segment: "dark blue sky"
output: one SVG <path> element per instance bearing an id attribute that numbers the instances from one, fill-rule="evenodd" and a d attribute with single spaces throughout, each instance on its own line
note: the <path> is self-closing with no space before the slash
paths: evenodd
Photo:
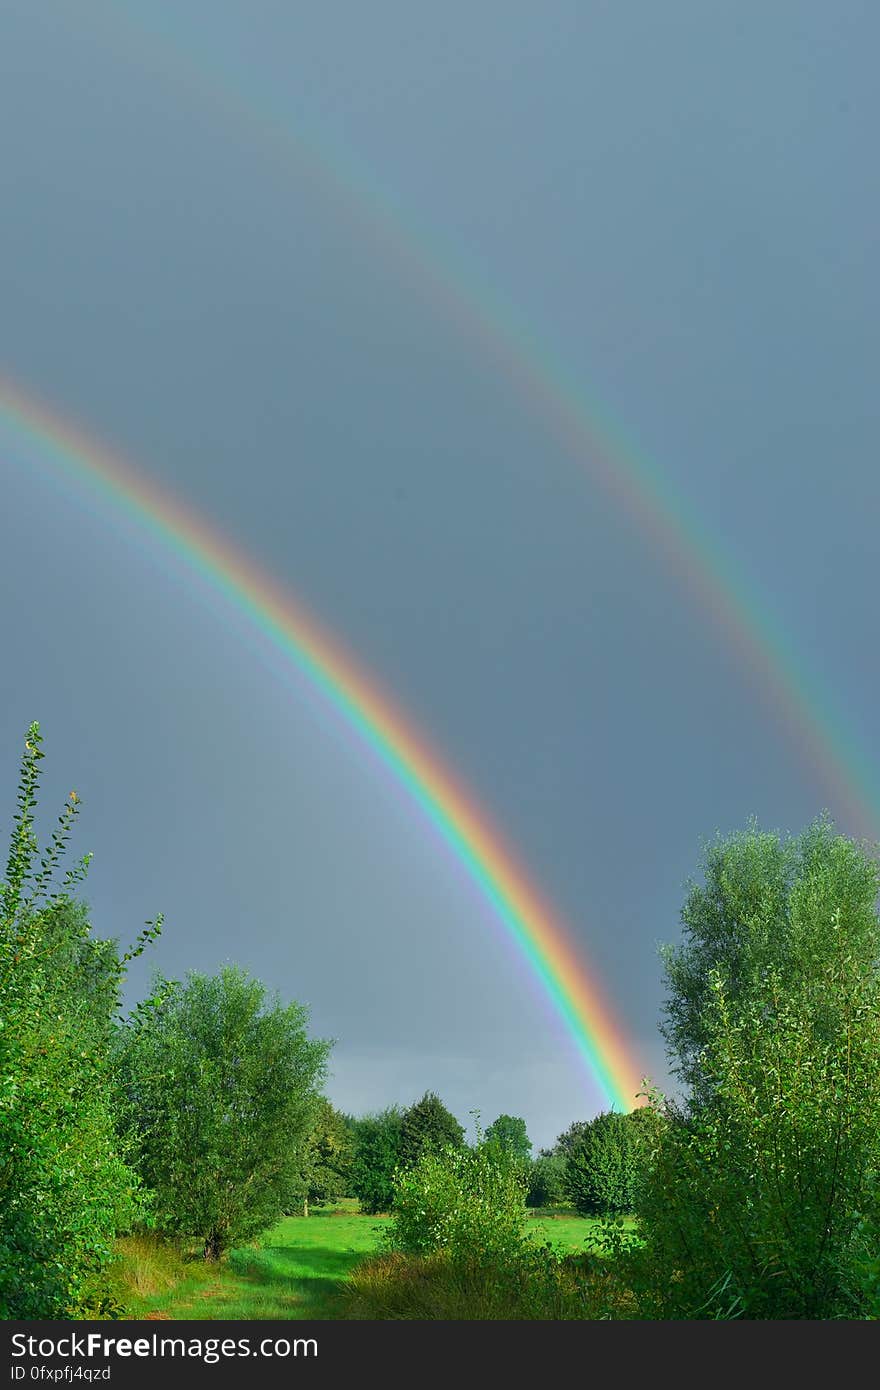
<path id="1" fill-rule="evenodd" d="M 657 549 L 493 356 L 374 223 L 376 205 L 435 270 L 482 306 L 497 304 L 566 375 L 580 401 L 598 400 L 672 499 L 684 498 L 710 547 L 740 572 L 816 687 L 829 691 L 831 726 L 862 752 L 871 784 L 880 678 L 875 612 L 878 482 L 877 100 L 874 67 L 880 17 L 871 3 L 502 3 L 293 5 L 265 0 L 73 4 L 57 10 L 5 0 L 0 58 L 0 367 L 191 504 L 301 597 L 392 693 L 481 800 L 596 968 L 646 1070 L 666 1080 L 656 1028 L 662 993 L 655 943 L 676 938 L 685 879 L 698 871 L 700 840 L 747 822 L 797 831 L 826 805 L 857 832 L 740 654 Z M 47 744 L 45 823 L 73 785 L 84 799 L 77 848 L 96 852 L 88 887 L 96 931 L 128 937 L 158 909 L 168 925 L 152 960 L 171 975 L 235 959 L 311 1009 L 315 1032 L 337 1038 L 329 1095 L 355 1112 L 436 1089 L 458 1114 L 522 1113 L 537 1144 L 600 1106 L 557 1023 L 472 888 L 411 808 L 294 680 L 280 680 L 174 570 L 44 481 L 22 440 L 2 421 L 0 767 L 11 815 L 19 746 L 29 720 L 41 719 Z"/>

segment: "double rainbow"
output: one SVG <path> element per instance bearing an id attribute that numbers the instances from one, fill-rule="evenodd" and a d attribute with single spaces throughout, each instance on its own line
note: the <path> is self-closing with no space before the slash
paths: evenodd
<path id="1" fill-rule="evenodd" d="M 807 671 L 768 606 L 649 462 L 641 458 L 600 406 L 483 286 L 473 285 L 423 229 L 413 228 L 363 171 L 323 141 L 293 130 L 287 115 L 273 110 L 262 93 L 242 93 L 237 76 L 186 53 L 176 32 L 164 33 L 154 8 L 144 14 L 113 0 L 102 10 L 104 31 L 244 131 L 289 174 L 311 178 L 409 279 L 482 358 L 493 361 L 564 448 L 615 501 L 653 545 L 774 708 L 788 740 L 817 771 L 833 795 L 833 809 L 865 834 L 876 835 L 880 819 L 880 791 L 874 767 L 816 673 Z M 181 504 L 12 386 L 0 384 L 0 418 L 31 444 L 52 475 L 105 500 L 113 513 L 127 514 L 164 552 L 174 554 L 295 666 L 383 762 L 477 883 L 555 1006 L 609 1105 L 629 1110 L 638 1088 L 638 1068 L 605 1000 L 568 941 L 564 931 L 478 806 L 387 695 L 291 596 Z"/>

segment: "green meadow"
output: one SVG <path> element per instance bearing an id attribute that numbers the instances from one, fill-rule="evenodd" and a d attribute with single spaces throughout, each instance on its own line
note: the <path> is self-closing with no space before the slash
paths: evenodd
<path id="1" fill-rule="evenodd" d="M 583 1251 L 586 1241 L 598 1228 L 600 1223 L 592 1218 L 579 1216 L 572 1210 L 561 1209 L 553 1212 L 528 1212 L 525 1227 L 527 1234 L 538 1244 L 551 1246 L 560 1253 L 575 1253 Z M 624 1226 L 629 1229 L 635 1226 L 634 1218 L 624 1218 Z"/>
<path id="2" fill-rule="evenodd" d="M 132 1317 L 148 1319 L 319 1319 L 339 1316 L 336 1306 L 340 1287 L 355 1264 L 376 1251 L 387 1217 L 360 1215 L 355 1201 L 342 1201 L 337 1207 L 316 1210 L 308 1217 L 288 1216 L 251 1244 L 231 1250 L 226 1258 L 212 1265 L 205 1262 L 197 1248 L 181 1250 L 151 1237 L 132 1237 L 118 1242 L 119 1261 L 113 1274 L 118 1298 Z"/>
<path id="3" fill-rule="evenodd" d="M 231 1250 L 225 1260 L 207 1265 L 196 1248 L 182 1250 L 149 1236 L 129 1237 L 118 1242 L 119 1257 L 113 1278 L 116 1294 L 131 1318 L 150 1320 L 205 1319 L 335 1319 L 347 1316 L 345 1290 L 351 1271 L 380 1250 L 381 1235 L 390 1218 L 360 1214 L 355 1200 L 343 1199 L 333 1207 L 321 1208 L 306 1217 L 288 1216 L 252 1244 Z M 596 1223 L 566 1211 L 529 1214 L 526 1220 L 526 1231 L 538 1244 L 551 1244 L 559 1251 L 579 1252 Z"/>

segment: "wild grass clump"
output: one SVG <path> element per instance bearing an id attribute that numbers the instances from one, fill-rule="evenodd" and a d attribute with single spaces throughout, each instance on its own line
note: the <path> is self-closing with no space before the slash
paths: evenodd
<path id="1" fill-rule="evenodd" d="M 117 1259 L 110 1272 L 113 1287 L 123 1302 L 155 1296 L 174 1288 L 187 1273 L 187 1262 L 179 1245 L 164 1239 L 151 1232 L 142 1232 L 118 1240 L 116 1246 Z"/>
<path id="2" fill-rule="evenodd" d="M 465 1260 L 443 1249 L 420 1257 L 391 1252 L 366 1261 L 352 1272 L 341 1295 L 341 1317 L 358 1320 L 599 1320 L 636 1317 L 633 1297 L 617 1277 L 613 1264 L 594 1255 L 560 1256 L 546 1249 L 523 1251 L 518 1258 L 506 1261 Z"/>

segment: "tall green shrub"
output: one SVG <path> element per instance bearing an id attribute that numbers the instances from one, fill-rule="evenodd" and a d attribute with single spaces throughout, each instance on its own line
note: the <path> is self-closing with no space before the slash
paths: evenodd
<path id="1" fill-rule="evenodd" d="M 137 1178 L 127 1165 L 115 1133 L 109 1041 L 124 966 L 160 928 L 149 923 L 135 948 L 120 959 L 115 944 L 92 939 L 85 908 L 71 899 L 68 891 L 84 879 L 90 858 L 87 854 L 56 887 L 55 878 L 80 806 L 73 792 L 41 858 L 33 825 L 42 753 L 39 725 L 31 725 L 26 742 L 6 873 L 0 894 L 0 1317 L 27 1319 L 65 1317 L 102 1308 L 101 1277 L 110 1259 L 115 1234 L 128 1227 L 141 1210 Z"/>
<path id="2" fill-rule="evenodd" d="M 533 1208 L 563 1206 L 571 1203 L 571 1196 L 567 1183 L 566 1159 L 561 1154 L 542 1151 L 528 1169 L 529 1183 L 526 1201 L 528 1206 Z"/>
<path id="3" fill-rule="evenodd" d="M 751 830 L 714 846 L 708 856 L 706 886 L 692 888 L 685 909 L 685 943 L 666 957 L 670 990 L 667 1036 L 681 1074 L 691 1085 L 683 1108 L 654 1099 L 650 1173 L 637 1198 L 646 1245 L 633 1261 L 647 1316 L 736 1316 L 768 1318 L 820 1318 L 866 1315 L 871 1305 L 872 1260 L 880 1243 L 880 1204 L 875 1176 L 880 1168 L 880 922 L 877 915 L 878 865 L 874 856 L 821 821 L 790 842 Z"/>
<path id="4" fill-rule="evenodd" d="M 496 1143 L 482 1139 L 472 1148 L 448 1148 L 442 1151 L 426 1150 L 414 1167 L 399 1170 L 395 1182 L 392 1220 L 386 1237 L 389 1248 L 412 1256 L 445 1250 L 455 1262 L 485 1262 L 510 1260 L 522 1252 L 524 1207 L 528 1179 L 522 1161 Z"/>

